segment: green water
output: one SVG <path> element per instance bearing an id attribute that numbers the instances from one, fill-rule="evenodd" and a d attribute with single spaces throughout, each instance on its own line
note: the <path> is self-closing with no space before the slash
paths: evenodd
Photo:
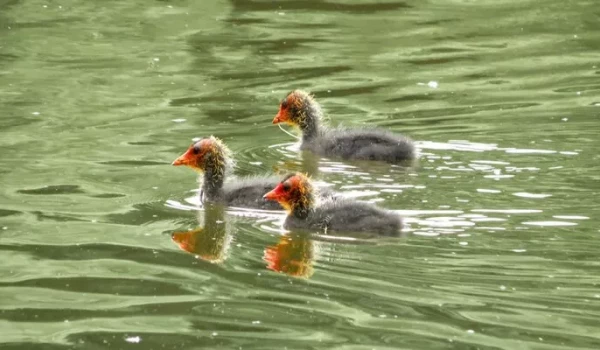
<path id="1" fill-rule="evenodd" d="M 42 1 L 0 0 L 0 349 L 599 349 L 600 345 L 599 181 L 600 177 L 600 10 L 595 1 L 440 0 L 422 1 L 278 1 Z M 407 237 L 391 240 L 353 241 L 282 233 L 280 216 L 249 211 L 195 210 L 196 177 L 191 170 L 169 166 L 197 136 L 219 135 L 235 153 L 238 175 L 304 170 L 341 193 L 399 211 L 405 217 Z M 322 104 L 332 125 L 376 125 L 412 136 L 422 152 L 417 166 L 408 170 L 381 164 L 352 164 L 300 156 L 294 149 L 294 139 L 271 124 L 281 98 L 294 87 L 311 90 Z M 174 231 L 176 239 L 193 254 L 184 251 L 170 238 Z"/>

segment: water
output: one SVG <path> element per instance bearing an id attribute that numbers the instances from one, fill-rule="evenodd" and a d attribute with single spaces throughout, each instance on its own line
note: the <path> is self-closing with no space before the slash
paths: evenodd
<path id="1" fill-rule="evenodd" d="M 0 261 L 0 348 L 5 349 L 400 349 L 600 349 L 600 284 L 598 254 L 600 69 L 600 13 L 594 1 L 362 1 L 117 1 L 0 1 Z M 317 180 L 345 194 L 398 211 L 406 218 L 406 238 L 388 240 L 282 234 L 280 214 L 237 210 L 196 210 L 194 172 L 168 165 L 197 137 L 212 134 L 223 138 L 236 155 L 238 175 L 306 170 Z M 353 164 L 299 155 L 294 149 L 294 140 L 271 124 L 279 100 L 295 87 L 313 91 L 333 124 L 376 125 L 412 136 L 419 143 L 421 154 L 417 167 L 404 169 L 381 164 Z"/>

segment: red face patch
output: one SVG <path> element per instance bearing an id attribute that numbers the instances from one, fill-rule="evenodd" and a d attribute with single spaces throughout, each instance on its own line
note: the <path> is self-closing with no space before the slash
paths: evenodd
<path id="1" fill-rule="evenodd" d="M 201 159 L 212 146 L 214 142 L 210 139 L 204 139 L 200 141 L 195 143 L 194 143 L 188 148 L 186 152 L 176 159 L 172 164 L 174 166 L 179 166 L 184 165 L 196 169 L 202 169 L 197 165 L 200 164 L 199 159 Z"/>
<path id="2" fill-rule="evenodd" d="M 281 101 L 278 113 L 273 120 L 273 124 L 286 123 L 294 125 L 295 123 L 292 113 L 292 108 L 299 109 L 302 107 L 303 101 L 303 97 L 301 92 L 297 91 L 293 91 Z"/>
<path id="3" fill-rule="evenodd" d="M 302 189 L 302 178 L 298 175 L 294 175 L 284 181 L 280 183 L 271 191 L 264 195 L 265 199 L 279 202 L 286 210 L 290 211 L 293 207 L 298 199 L 297 195 L 303 191 L 297 189 Z"/>

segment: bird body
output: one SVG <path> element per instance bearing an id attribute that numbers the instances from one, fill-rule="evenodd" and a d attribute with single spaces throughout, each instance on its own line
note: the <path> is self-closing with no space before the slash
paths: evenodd
<path id="1" fill-rule="evenodd" d="M 272 176 L 262 177 L 258 176 L 245 178 L 230 182 L 226 182 L 226 176 L 233 166 L 233 162 L 230 151 L 222 141 L 212 136 L 201 139 L 190 146 L 187 151 L 172 163 L 176 166 L 185 165 L 201 173 L 202 177 L 200 192 L 202 202 L 220 203 L 229 206 L 271 210 L 280 210 L 281 206 L 275 202 L 264 200 L 263 195 L 279 182 L 279 178 Z"/>
<path id="2" fill-rule="evenodd" d="M 400 234 L 402 224 L 400 216 L 395 213 L 380 208 L 373 204 L 346 199 L 326 199 L 318 203 L 316 200 L 315 191 L 309 179 L 301 173 L 286 176 L 273 190 L 264 195 L 266 199 L 277 201 L 287 210 L 288 214 L 284 222 L 284 228 L 292 230 L 297 229 L 315 230 L 329 232 L 372 232 L 388 236 L 396 236 Z"/>
<path id="3" fill-rule="evenodd" d="M 416 151 L 413 141 L 408 137 L 377 128 L 329 128 L 321 124 L 323 114 L 317 101 L 309 94 L 300 90 L 294 90 L 286 98 L 281 101 L 279 111 L 273 120 L 273 124 L 286 123 L 299 128 L 302 133 L 301 149 L 311 151 L 321 156 L 330 157 L 337 157 L 347 160 L 376 160 L 391 163 L 399 163 L 416 159 Z"/>

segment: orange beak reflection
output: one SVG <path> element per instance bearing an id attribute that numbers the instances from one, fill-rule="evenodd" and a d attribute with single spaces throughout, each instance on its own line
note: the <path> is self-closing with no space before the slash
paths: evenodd
<path id="1" fill-rule="evenodd" d="M 313 243 L 308 236 L 282 235 L 277 244 L 272 246 L 268 246 L 264 251 L 263 260 L 267 262 L 267 268 L 277 272 L 281 272 L 294 277 L 308 278 L 311 277 L 314 271 L 313 269 L 314 251 Z"/>
<path id="2" fill-rule="evenodd" d="M 174 232 L 171 237 L 173 242 L 177 244 L 179 248 L 189 253 L 197 255 L 196 257 L 209 262 L 216 263 L 221 262 L 226 258 L 225 254 L 228 243 L 224 232 L 216 231 L 214 232 L 209 229 L 202 228 L 198 228 L 191 231 L 186 231 Z"/>
<path id="3" fill-rule="evenodd" d="M 202 229 L 198 229 L 193 231 L 175 232 L 172 235 L 172 240 L 183 250 L 192 253 L 194 252 L 194 248 L 196 241 L 196 235 L 203 230 Z"/>

